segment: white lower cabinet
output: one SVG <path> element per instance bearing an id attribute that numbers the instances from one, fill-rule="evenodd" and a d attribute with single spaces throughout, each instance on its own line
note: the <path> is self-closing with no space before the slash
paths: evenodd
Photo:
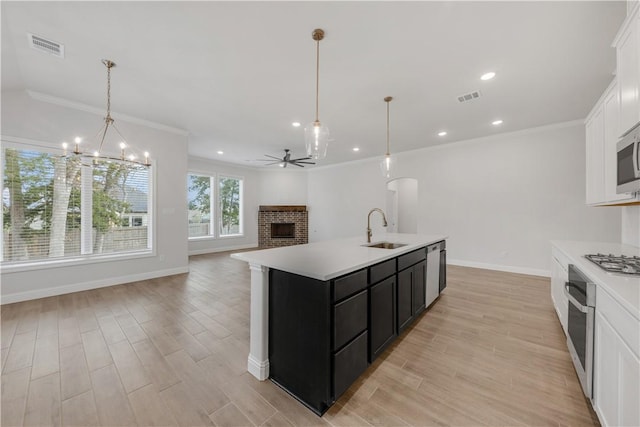
<path id="1" fill-rule="evenodd" d="M 551 286 L 551 296 L 553 304 L 566 336 L 567 331 L 568 301 L 564 291 L 564 286 L 568 279 L 568 263 L 560 253 L 556 253 L 555 249 L 552 253 L 552 263 Z"/>
<path id="2" fill-rule="evenodd" d="M 639 336 L 638 321 L 634 319 L 605 292 L 598 288 L 596 302 L 594 357 L 594 395 L 593 402 L 595 410 L 603 426 L 640 426 L 640 359 L 637 353 Z"/>

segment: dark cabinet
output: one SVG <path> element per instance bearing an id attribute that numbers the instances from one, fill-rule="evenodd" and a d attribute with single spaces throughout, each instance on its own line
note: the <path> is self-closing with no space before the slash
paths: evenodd
<path id="1" fill-rule="evenodd" d="M 269 350 L 270 378 L 317 414 L 322 415 L 351 385 L 366 369 L 425 308 L 427 267 L 425 247 L 410 252 L 331 280 L 323 281 L 273 269 L 269 269 Z M 446 274 L 440 273 L 440 290 L 446 281 Z"/>
<path id="2" fill-rule="evenodd" d="M 446 249 L 442 249 L 440 252 L 440 263 L 439 286 L 439 292 L 442 292 L 446 287 L 447 282 L 446 271 Z M 444 241 L 443 244 L 444 246 Z"/>
<path id="3" fill-rule="evenodd" d="M 397 296 L 397 302 L 398 330 L 400 334 L 410 323 L 413 318 L 412 298 L 413 278 L 413 268 L 408 268 L 398 273 Z"/>
<path id="4" fill-rule="evenodd" d="M 369 292 L 370 321 L 369 325 L 370 355 L 370 361 L 373 361 L 393 340 L 397 336 L 396 329 L 396 276 L 394 275 L 370 287 Z"/>
<path id="5" fill-rule="evenodd" d="M 401 333 L 405 328 L 409 326 L 414 319 L 414 317 L 425 309 L 426 264 L 426 260 L 422 260 L 417 264 L 403 270 L 398 273 L 397 297 L 398 310 L 397 308 L 398 318 L 398 333 Z"/>

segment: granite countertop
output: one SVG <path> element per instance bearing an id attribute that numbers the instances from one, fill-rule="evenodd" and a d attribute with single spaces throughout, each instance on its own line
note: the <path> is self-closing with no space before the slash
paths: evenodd
<path id="1" fill-rule="evenodd" d="M 397 249 L 388 249 L 365 247 L 361 246 L 367 244 L 365 236 L 311 243 L 307 244 L 237 253 L 231 254 L 232 258 L 267 267 L 324 281 L 337 277 L 420 248 L 447 239 L 447 235 L 428 235 L 393 233 L 375 234 L 372 238 L 372 243 L 385 241 L 395 243 L 407 244 Z"/>
<path id="2" fill-rule="evenodd" d="M 570 241 L 551 241 L 552 245 L 569 258 L 570 262 L 591 279 L 596 285 L 601 287 L 614 298 L 637 319 L 640 320 L 640 276 L 629 275 L 607 272 L 584 257 L 584 255 L 597 253 L 632 256 L 640 256 L 640 248 L 628 245 L 609 243 Z"/>

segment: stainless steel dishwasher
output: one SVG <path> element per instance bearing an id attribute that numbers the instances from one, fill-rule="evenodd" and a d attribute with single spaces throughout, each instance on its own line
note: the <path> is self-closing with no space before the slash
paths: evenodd
<path id="1" fill-rule="evenodd" d="M 441 249 L 443 249 L 444 242 L 440 242 L 427 246 L 427 268 L 426 281 L 425 304 L 427 308 L 439 295 L 440 283 L 439 279 L 440 273 L 440 263 Z"/>

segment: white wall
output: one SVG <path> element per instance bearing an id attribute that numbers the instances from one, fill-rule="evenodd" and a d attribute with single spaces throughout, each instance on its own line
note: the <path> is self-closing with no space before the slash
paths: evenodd
<path id="1" fill-rule="evenodd" d="M 187 139 L 184 133 L 157 129 L 120 120 L 115 116 L 118 128 L 130 143 L 139 146 L 146 146 L 152 154 L 152 161 L 155 166 L 155 182 L 156 194 L 154 206 L 156 212 L 155 255 L 143 258 L 129 259 L 70 266 L 63 264 L 59 266 L 26 271 L 13 271 L 9 268 L 3 268 L 1 294 L 3 303 L 35 298 L 184 272 L 188 271 L 186 218 L 187 214 L 186 203 L 175 203 L 186 199 L 185 181 L 175 176 L 185 176 L 187 168 Z M 2 92 L 2 137 L 15 137 L 38 141 L 58 147 L 63 139 L 69 140 L 77 135 L 94 136 L 101 124 L 103 116 L 32 99 L 24 91 Z"/>
<path id="2" fill-rule="evenodd" d="M 636 247 L 640 247 L 640 206 L 627 206 L 622 208 L 622 224 L 621 243 L 631 245 Z"/>
<path id="3" fill-rule="evenodd" d="M 404 176 L 418 179 L 418 232 L 426 234 L 441 233 L 449 235 L 448 259 L 451 263 L 535 274 L 548 275 L 550 268 L 550 240 L 581 240 L 619 242 L 621 230 L 620 208 L 590 208 L 585 205 L 585 161 L 584 126 L 580 121 L 446 145 L 398 154 L 398 169 Z M 367 213 L 371 208 L 385 206 L 385 182 L 378 170 L 378 159 L 311 170 L 308 177 L 311 241 L 365 234 Z"/>
<path id="4" fill-rule="evenodd" d="M 265 167 L 260 169 L 259 196 L 260 205 L 307 205 L 307 185 L 308 181 L 306 171 L 300 170 L 283 169 L 278 167 Z"/>

